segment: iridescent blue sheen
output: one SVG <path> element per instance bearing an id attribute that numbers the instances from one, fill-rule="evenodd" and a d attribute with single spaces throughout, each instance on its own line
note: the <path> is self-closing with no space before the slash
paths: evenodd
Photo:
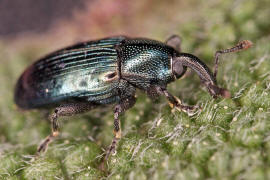
<path id="1" fill-rule="evenodd" d="M 151 40 L 145 39 L 140 39 L 128 39 L 123 42 L 121 47 L 119 51 L 119 56 L 121 59 L 121 76 L 129 82 L 139 88 L 144 90 L 148 89 L 152 85 L 161 85 L 167 86 L 165 85 L 174 80 L 174 77 L 172 71 L 172 57 L 175 52 L 173 48 L 165 44 L 158 41 Z"/>
<path id="2" fill-rule="evenodd" d="M 157 41 L 145 39 L 132 39 L 120 36 L 82 43 L 57 51 L 41 59 L 26 69 L 20 78 L 16 86 L 15 95 L 15 100 L 18 105 L 25 109 L 35 108 L 58 105 L 64 102 L 85 101 L 100 104 L 106 104 L 119 102 L 123 96 L 135 93 L 135 88 L 139 88 L 145 90 L 151 85 L 165 85 L 174 79 L 171 66 L 171 58 L 174 52 L 173 48 L 163 43 Z"/>
<path id="3" fill-rule="evenodd" d="M 22 75 L 19 80 L 16 88 L 15 99 L 18 105 L 24 108 L 32 108 L 59 103 L 63 101 L 86 100 L 100 102 L 104 101 L 105 102 L 114 101 L 116 94 L 113 90 L 117 87 L 118 82 L 116 80 L 109 83 L 105 82 L 104 75 L 109 72 L 115 72 L 117 69 L 117 53 L 114 47 L 122 41 L 125 37 L 116 37 L 114 38 L 110 38 L 78 44 L 58 51 L 41 59 L 28 68 Z"/>

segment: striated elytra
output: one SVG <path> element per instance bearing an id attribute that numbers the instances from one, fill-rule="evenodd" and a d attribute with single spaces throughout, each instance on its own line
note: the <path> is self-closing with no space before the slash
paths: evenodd
<path id="1" fill-rule="evenodd" d="M 116 146 L 121 137 L 121 128 L 119 119 L 119 115 L 131 107 L 135 104 L 135 91 L 137 88 L 147 93 L 150 97 L 165 96 L 171 106 L 190 114 L 196 112 L 198 106 L 191 106 L 183 105 L 179 99 L 168 92 L 166 88 L 169 83 L 174 81 L 183 76 L 189 67 L 198 74 L 202 83 L 207 89 L 211 96 L 215 97 L 219 96 L 230 97 L 230 93 L 225 89 L 218 87 L 216 77 L 218 66 L 218 59 L 220 54 L 239 51 L 250 47 L 252 43 L 246 40 L 240 42 L 234 47 L 216 52 L 214 73 L 198 58 L 191 54 L 180 52 L 181 39 L 177 36 L 173 35 L 164 43 L 157 41 L 144 38 L 130 38 L 122 36 L 108 38 L 77 44 L 50 54 L 39 60 L 26 69 L 17 82 L 15 90 L 15 101 L 18 106 L 23 109 L 45 108 L 54 107 L 55 111 L 51 116 L 52 128 L 52 132 L 41 144 L 38 148 L 37 153 L 45 151 L 48 145 L 58 134 L 58 124 L 57 119 L 61 116 L 67 116 L 88 111 L 99 106 L 109 104 L 115 104 L 114 109 L 114 137 L 112 143 L 108 149 L 105 158 L 106 161 L 110 154 L 115 152 Z"/>

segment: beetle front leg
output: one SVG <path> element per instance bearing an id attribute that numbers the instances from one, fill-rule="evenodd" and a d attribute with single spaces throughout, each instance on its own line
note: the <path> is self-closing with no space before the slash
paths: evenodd
<path id="1" fill-rule="evenodd" d="M 106 162 L 110 155 L 111 154 L 115 154 L 117 146 L 117 144 L 121 138 L 121 127 L 119 117 L 121 113 L 123 113 L 134 105 L 136 101 L 136 99 L 135 97 L 131 97 L 124 100 L 119 104 L 115 106 L 114 113 L 114 137 L 110 146 L 107 151 L 105 158 L 105 160 Z"/>
<path id="2" fill-rule="evenodd" d="M 62 116 L 71 116 L 75 114 L 82 113 L 90 110 L 94 108 L 95 106 L 95 105 L 88 103 L 71 103 L 69 104 L 61 105 L 61 106 L 55 109 L 54 113 L 50 116 L 51 124 L 52 128 L 51 126 L 52 131 L 50 135 L 45 138 L 43 142 L 39 145 L 37 152 L 37 154 L 38 156 L 41 152 L 45 152 L 47 148 L 49 143 L 52 142 L 53 139 L 59 135 L 59 127 L 58 118 Z"/>
<path id="3" fill-rule="evenodd" d="M 182 111 L 186 113 L 190 116 L 194 115 L 195 114 L 200 110 L 199 106 L 193 106 L 183 105 L 180 99 L 174 96 L 170 93 L 168 92 L 166 88 L 157 87 L 157 91 L 165 96 L 169 102 L 169 104 L 171 108 L 175 108 L 180 111 Z"/>

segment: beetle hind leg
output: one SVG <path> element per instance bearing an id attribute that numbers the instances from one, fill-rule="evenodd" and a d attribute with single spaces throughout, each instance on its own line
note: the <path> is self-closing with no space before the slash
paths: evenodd
<path id="1" fill-rule="evenodd" d="M 59 127 L 58 118 L 62 116 L 71 116 L 76 114 L 85 112 L 90 110 L 94 108 L 95 106 L 95 105 L 88 103 L 72 103 L 68 104 L 62 105 L 61 106 L 55 109 L 54 113 L 50 116 L 51 124 L 51 134 L 45 138 L 41 144 L 39 146 L 37 150 L 37 157 L 41 152 L 45 152 L 47 149 L 49 143 L 53 141 L 59 134 Z"/>
<path id="2" fill-rule="evenodd" d="M 59 135 L 59 130 L 58 119 L 57 108 L 55 111 L 50 117 L 51 122 L 52 130 L 51 134 L 45 138 L 41 144 L 39 146 L 37 150 L 37 154 L 38 156 L 41 152 L 45 152 L 47 149 L 48 145 L 53 139 Z"/>

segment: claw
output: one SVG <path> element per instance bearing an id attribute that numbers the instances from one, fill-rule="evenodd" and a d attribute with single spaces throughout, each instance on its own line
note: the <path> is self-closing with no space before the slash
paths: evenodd
<path id="1" fill-rule="evenodd" d="M 198 113 L 202 111 L 202 108 L 201 107 L 196 105 L 197 106 L 185 106 L 189 108 L 187 109 L 186 112 L 188 115 L 189 116 L 193 116 Z"/>
<path id="2" fill-rule="evenodd" d="M 180 99 L 175 96 L 173 96 L 176 101 L 176 103 L 174 104 L 170 102 L 168 102 L 170 106 L 172 109 L 173 110 L 175 109 L 180 112 L 184 112 L 188 114 L 188 116 L 192 116 L 198 113 L 199 112 L 201 112 L 202 108 L 198 106 L 192 106 L 182 105 L 182 103 Z"/>
<path id="3" fill-rule="evenodd" d="M 197 106 L 188 106 L 184 105 L 180 105 L 175 108 L 179 111 L 182 111 L 186 113 L 187 113 L 188 116 L 193 116 L 198 113 L 202 111 L 202 108 L 201 107 L 196 105 Z"/>

